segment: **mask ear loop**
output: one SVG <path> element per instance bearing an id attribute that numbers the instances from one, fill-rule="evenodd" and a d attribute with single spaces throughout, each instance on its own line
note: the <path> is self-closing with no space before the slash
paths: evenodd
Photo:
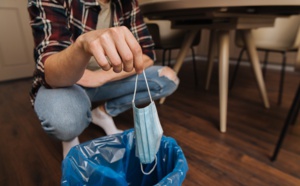
<path id="1" fill-rule="evenodd" d="M 155 163 L 153 167 L 149 172 L 145 172 L 143 169 L 143 166 L 141 162 L 140 164 L 142 173 L 145 175 L 149 175 L 155 170 L 157 163 L 157 156 L 155 156 Z M 151 102 L 151 103 L 153 102 L 152 97 L 150 93 L 150 89 L 149 88 L 148 83 L 145 72 L 144 70 L 143 73 L 146 84 L 148 92 Z M 138 73 L 136 76 L 135 86 L 133 98 L 132 103 L 135 105 L 134 103 L 136 94 L 137 87 Z"/>
<path id="2" fill-rule="evenodd" d="M 155 156 L 155 163 L 152 169 L 148 172 L 144 172 L 143 167 L 141 162 L 140 164 L 142 173 L 145 175 L 149 175 L 155 170 L 157 163 L 157 156 Z"/>
<path id="3" fill-rule="evenodd" d="M 150 89 L 149 88 L 148 83 L 145 72 L 143 69 L 143 73 L 147 88 L 148 92 L 151 102 L 153 102 L 152 97 L 150 93 Z M 135 86 L 133 98 L 132 102 L 134 103 L 136 94 L 137 87 L 138 73 L 136 76 Z"/>

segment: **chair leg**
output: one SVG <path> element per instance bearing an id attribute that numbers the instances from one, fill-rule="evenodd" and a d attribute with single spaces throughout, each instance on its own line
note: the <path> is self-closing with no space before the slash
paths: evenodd
<path id="1" fill-rule="evenodd" d="M 286 59 L 286 52 L 282 52 L 283 58 L 282 64 L 281 75 L 280 79 L 279 92 L 277 104 L 280 105 L 281 105 L 282 100 L 283 88 L 285 75 Z"/>
<path id="2" fill-rule="evenodd" d="M 230 91 L 233 87 L 237 73 L 238 70 L 240 65 L 241 59 L 245 50 L 245 48 L 242 48 L 239 55 L 237 63 L 233 72 L 233 75 L 232 75 L 229 87 L 229 89 Z"/>
<path id="3" fill-rule="evenodd" d="M 163 49 L 162 63 L 162 66 L 165 66 L 165 54 L 167 50 L 165 49 Z"/>
<path id="4" fill-rule="evenodd" d="M 169 49 L 168 63 L 169 68 L 171 65 L 170 63 L 171 59 L 171 49 Z"/>
<path id="5" fill-rule="evenodd" d="M 195 86 L 198 86 L 198 82 L 197 67 L 195 58 L 195 54 L 194 49 L 191 45 L 192 56 L 193 64 L 194 74 L 195 82 Z"/>
<path id="6" fill-rule="evenodd" d="M 251 64 L 255 77 L 263 103 L 265 107 L 266 108 L 270 108 L 270 104 L 269 101 L 265 84 L 262 73 L 261 66 L 259 59 L 259 57 L 256 49 L 254 40 L 251 31 L 247 29 L 243 30 L 241 30 L 243 37 L 242 37 L 244 42 L 247 49 L 246 50 L 251 63 Z"/>
<path id="7" fill-rule="evenodd" d="M 217 36 L 217 31 L 215 30 L 211 30 L 210 35 L 209 44 L 208 57 L 207 66 L 207 70 L 205 86 L 205 90 L 208 90 L 209 88 L 211 78 L 214 62 L 214 60 L 218 43 L 217 42 L 216 40 Z"/>
<path id="8" fill-rule="evenodd" d="M 298 111 L 298 113 L 295 112 L 295 114 L 293 114 L 291 121 L 291 125 L 295 125 L 297 117 L 297 114 L 299 113 L 300 109 L 300 101 L 298 101 L 298 104 L 297 104 L 295 109 Z"/>
<path id="9" fill-rule="evenodd" d="M 292 124 L 293 121 L 297 116 L 299 112 L 300 108 L 300 83 L 298 86 L 298 89 L 295 96 L 289 111 L 283 127 L 279 138 L 277 143 L 273 154 L 271 158 L 271 161 L 275 161 L 279 152 L 280 149 L 285 136 L 288 128 L 290 124 Z"/>
<path id="10" fill-rule="evenodd" d="M 269 51 L 265 51 L 265 57 L 262 71 L 264 79 L 265 79 L 266 75 L 266 70 L 268 62 Z"/>

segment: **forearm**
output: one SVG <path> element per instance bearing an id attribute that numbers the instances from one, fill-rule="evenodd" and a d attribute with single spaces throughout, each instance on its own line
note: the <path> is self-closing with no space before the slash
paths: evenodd
<path id="1" fill-rule="evenodd" d="M 70 86 L 74 84 L 81 78 L 83 74 L 87 64 L 90 58 L 89 54 L 83 51 L 79 43 L 77 42 L 74 43 L 64 50 L 58 53 L 52 55 L 47 58 L 44 65 L 45 77 L 46 82 L 52 87 L 59 87 Z"/>

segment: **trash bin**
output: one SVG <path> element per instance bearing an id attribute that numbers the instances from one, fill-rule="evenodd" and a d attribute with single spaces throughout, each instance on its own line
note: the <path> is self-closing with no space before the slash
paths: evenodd
<path id="1" fill-rule="evenodd" d="M 135 155 L 135 141 L 134 130 L 130 129 L 125 131 L 122 133 L 99 138 L 83 143 L 72 148 L 62 163 L 62 173 L 61 186 L 79 185 L 90 185 L 113 186 L 154 186 L 152 185 L 160 186 L 164 185 L 169 186 L 181 185 L 185 178 L 188 168 L 187 162 L 182 150 L 173 138 L 164 136 L 162 138 L 160 147 L 157 156 L 157 165 L 154 171 L 149 175 L 144 175 L 141 171 L 141 167 L 139 159 Z M 154 162 L 151 164 L 143 165 L 144 171 L 152 170 Z"/>

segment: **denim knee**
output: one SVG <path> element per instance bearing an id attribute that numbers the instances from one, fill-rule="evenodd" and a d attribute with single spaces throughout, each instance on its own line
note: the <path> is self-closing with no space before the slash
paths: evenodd
<path id="1" fill-rule="evenodd" d="M 146 69 L 145 71 L 152 99 L 154 100 L 171 95 L 177 88 L 179 83 L 179 79 L 174 71 L 168 67 L 158 66 L 153 66 Z M 126 84 L 126 88 L 132 91 L 127 94 L 119 96 L 114 99 L 111 99 L 105 103 L 105 108 L 107 113 L 112 116 L 116 116 L 121 113 L 131 108 L 132 104 L 133 93 L 135 86 L 135 82 L 136 76 L 132 76 L 124 80 L 120 80 L 119 82 L 123 82 L 123 84 Z M 138 77 L 138 83 L 136 97 L 135 104 L 138 105 L 149 103 L 150 99 L 149 96 L 144 77 L 141 73 Z"/>
<path id="2" fill-rule="evenodd" d="M 178 87 L 179 83 L 179 79 L 176 74 L 171 68 L 167 67 L 159 67 L 161 68 L 157 69 L 158 76 L 157 77 L 155 76 L 151 78 L 148 79 L 149 84 L 153 82 L 154 84 L 152 88 L 151 89 L 152 98 L 156 100 L 157 99 L 171 95 Z M 156 87 L 155 85 L 156 83 Z"/>
<path id="3" fill-rule="evenodd" d="M 88 126 L 91 121 L 91 110 L 90 112 L 91 105 L 90 101 L 84 90 L 79 86 L 75 85 L 67 88 L 52 89 L 48 89 L 41 87 L 37 95 L 34 106 L 35 111 L 38 117 L 41 122 L 42 127 L 49 135 L 53 136 L 58 139 L 63 141 L 67 141 L 71 140 L 80 135 L 83 130 Z"/>

